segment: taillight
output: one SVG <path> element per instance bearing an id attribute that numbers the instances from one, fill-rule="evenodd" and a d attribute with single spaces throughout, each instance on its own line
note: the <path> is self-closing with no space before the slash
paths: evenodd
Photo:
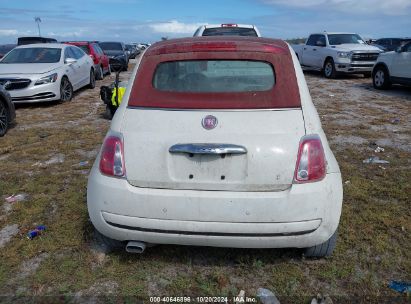
<path id="1" fill-rule="evenodd" d="M 221 27 L 238 27 L 238 25 L 236 24 L 221 24 Z"/>
<path id="2" fill-rule="evenodd" d="M 95 59 L 95 56 L 92 54 L 89 55 L 90 57 L 93 61 L 94 63 Z"/>
<path id="3" fill-rule="evenodd" d="M 326 173 L 326 164 L 324 150 L 321 141 L 320 137 L 316 135 L 309 135 L 303 137 L 300 142 L 299 150 L 297 160 L 296 168 L 294 178 L 295 182 L 300 183 L 311 182 L 318 181 L 324 178 Z"/>
<path id="4" fill-rule="evenodd" d="M 111 176 L 121 177 L 125 176 L 124 151 L 123 142 L 121 138 L 114 136 L 110 136 L 105 139 L 103 146 L 99 166 L 101 173 Z"/>

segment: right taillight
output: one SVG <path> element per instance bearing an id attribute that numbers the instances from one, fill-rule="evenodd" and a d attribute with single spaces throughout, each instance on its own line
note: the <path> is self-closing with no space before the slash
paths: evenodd
<path id="1" fill-rule="evenodd" d="M 311 182 L 318 181 L 324 178 L 326 173 L 326 164 L 324 150 L 321 141 L 320 137 L 317 135 L 309 135 L 303 137 L 300 142 L 297 160 L 295 173 L 294 178 L 295 182 L 300 183 Z"/>
<path id="2" fill-rule="evenodd" d="M 124 152 L 123 141 L 120 137 L 114 136 L 110 136 L 105 139 L 103 145 L 100 160 L 99 166 L 100 172 L 106 175 L 118 177 L 124 177 L 125 173 Z"/>

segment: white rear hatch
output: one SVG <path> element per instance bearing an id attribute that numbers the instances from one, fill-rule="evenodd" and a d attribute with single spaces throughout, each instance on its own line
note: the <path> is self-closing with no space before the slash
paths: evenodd
<path id="1" fill-rule="evenodd" d="M 145 53 L 134 81 L 122 122 L 121 131 L 123 135 L 126 176 L 130 184 L 137 187 L 195 190 L 247 191 L 278 191 L 290 188 L 293 180 L 300 140 L 305 134 L 304 121 L 294 67 L 288 46 L 282 41 L 265 40 L 261 38 L 217 38 L 184 39 L 172 44 L 165 43 L 151 48 Z"/>
<path id="2" fill-rule="evenodd" d="M 266 111 L 221 111 L 217 112 L 153 110 L 136 109 L 128 108 L 125 114 L 122 131 L 124 138 L 124 153 L 127 178 L 130 184 L 140 187 L 178 189 L 239 191 L 274 191 L 288 189 L 292 184 L 300 139 L 305 133 L 301 109 Z M 227 144 L 244 147 L 247 152 L 243 154 L 199 154 L 187 152 L 171 153 L 169 148 L 179 144 L 207 144 L 213 146 Z M 207 130 L 202 127 L 202 119 L 208 115 L 212 115 L 218 118 L 218 126 L 212 130 Z"/>

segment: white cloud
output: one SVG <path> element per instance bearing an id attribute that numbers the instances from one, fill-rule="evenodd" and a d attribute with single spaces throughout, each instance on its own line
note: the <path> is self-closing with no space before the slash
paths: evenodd
<path id="1" fill-rule="evenodd" d="M 371 13 L 379 13 L 389 15 L 404 15 L 409 14 L 409 9 L 411 9 L 411 0 L 391 0 L 387 1 L 381 0 L 314 0 L 306 0 L 302 1 L 298 0 L 261 0 L 265 3 L 270 4 L 277 4 L 287 6 L 305 8 L 314 7 L 322 11 L 335 10 L 352 13 L 353 14 L 360 13 L 358 14 Z"/>
<path id="2" fill-rule="evenodd" d="M 86 35 L 87 31 L 86 29 L 80 29 L 69 32 L 49 32 L 48 35 L 51 36 L 56 36 L 64 38 L 70 38 L 70 37 L 74 38 L 78 38 L 83 36 Z"/>
<path id="3" fill-rule="evenodd" d="M 18 34 L 18 30 L 12 29 L 0 29 L 0 36 L 16 36 Z"/>
<path id="4" fill-rule="evenodd" d="M 193 34 L 198 27 L 205 24 L 206 23 L 183 23 L 176 20 L 172 20 L 168 22 L 163 22 L 159 23 L 149 24 L 149 26 L 153 31 L 158 33 L 177 34 Z"/>

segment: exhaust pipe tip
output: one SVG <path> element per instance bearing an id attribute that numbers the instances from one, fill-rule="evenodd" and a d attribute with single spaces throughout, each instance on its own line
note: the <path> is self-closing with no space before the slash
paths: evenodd
<path id="1" fill-rule="evenodd" d="M 134 253 L 141 254 L 145 251 L 146 247 L 146 243 L 137 241 L 129 241 L 126 246 L 126 252 L 130 253 Z"/>

